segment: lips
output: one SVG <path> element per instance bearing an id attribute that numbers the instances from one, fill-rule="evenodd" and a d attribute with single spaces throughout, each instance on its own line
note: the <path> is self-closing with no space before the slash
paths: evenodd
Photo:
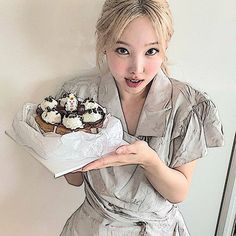
<path id="1" fill-rule="evenodd" d="M 135 88 L 139 87 L 142 83 L 144 80 L 136 79 L 131 79 L 125 78 L 126 82 L 126 85 L 127 83 L 128 87 Z"/>

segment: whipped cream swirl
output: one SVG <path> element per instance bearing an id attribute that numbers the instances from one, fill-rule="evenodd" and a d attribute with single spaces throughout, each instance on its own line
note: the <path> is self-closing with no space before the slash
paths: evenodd
<path id="1" fill-rule="evenodd" d="M 43 120 L 47 123 L 53 124 L 57 124 L 61 123 L 61 114 L 54 108 L 52 109 L 48 108 L 45 110 L 44 111 L 41 116 Z"/>
<path id="2" fill-rule="evenodd" d="M 52 96 L 48 96 L 50 97 L 46 97 L 40 104 L 39 107 L 44 111 L 48 108 L 52 109 L 57 107 L 58 103 Z"/>
<path id="3" fill-rule="evenodd" d="M 62 122 L 62 123 L 66 128 L 74 130 L 78 128 L 83 128 L 84 126 L 82 122 L 82 117 L 79 115 L 75 113 L 71 113 L 69 114 L 64 116 Z"/>

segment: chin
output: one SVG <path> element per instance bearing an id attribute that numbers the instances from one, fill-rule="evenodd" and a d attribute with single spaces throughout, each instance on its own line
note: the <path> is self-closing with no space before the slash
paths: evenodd
<path id="1" fill-rule="evenodd" d="M 126 89 L 126 92 L 133 95 L 137 95 L 143 93 L 141 92 L 145 92 L 144 91 L 146 87 L 147 86 L 140 88 L 133 88 L 129 89 L 131 88 Z"/>

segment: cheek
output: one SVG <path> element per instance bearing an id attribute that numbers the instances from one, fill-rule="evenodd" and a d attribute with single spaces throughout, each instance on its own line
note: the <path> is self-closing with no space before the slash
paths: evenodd
<path id="1" fill-rule="evenodd" d="M 147 63 L 146 68 L 146 72 L 150 74 L 156 74 L 157 72 L 160 68 L 162 64 L 162 60 L 158 60 L 156 61 L 155 61 Z"/>
<path id="2" fill-rule="evenodd" d="M 112 56 L 107 56 L 107 60 L 108 64 L 110 70 L 113 75 L 118 74 L 122 74 L 126 69 L 126 64 L 122 61 L 124 60 L 119 60 L 119 58 Z"/>

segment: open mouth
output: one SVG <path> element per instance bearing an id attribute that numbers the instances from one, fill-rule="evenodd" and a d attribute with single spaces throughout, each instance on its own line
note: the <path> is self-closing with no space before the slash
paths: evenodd
<path id="1" fill-rule="evenodd" d="M 141 85 L 144 80 L 132 79 L 127 79 L 126 77 L 125 81 L 126 79 L 126 84 L 130 87 L 134 88 L 135 86 L 135 88 Z"/>

